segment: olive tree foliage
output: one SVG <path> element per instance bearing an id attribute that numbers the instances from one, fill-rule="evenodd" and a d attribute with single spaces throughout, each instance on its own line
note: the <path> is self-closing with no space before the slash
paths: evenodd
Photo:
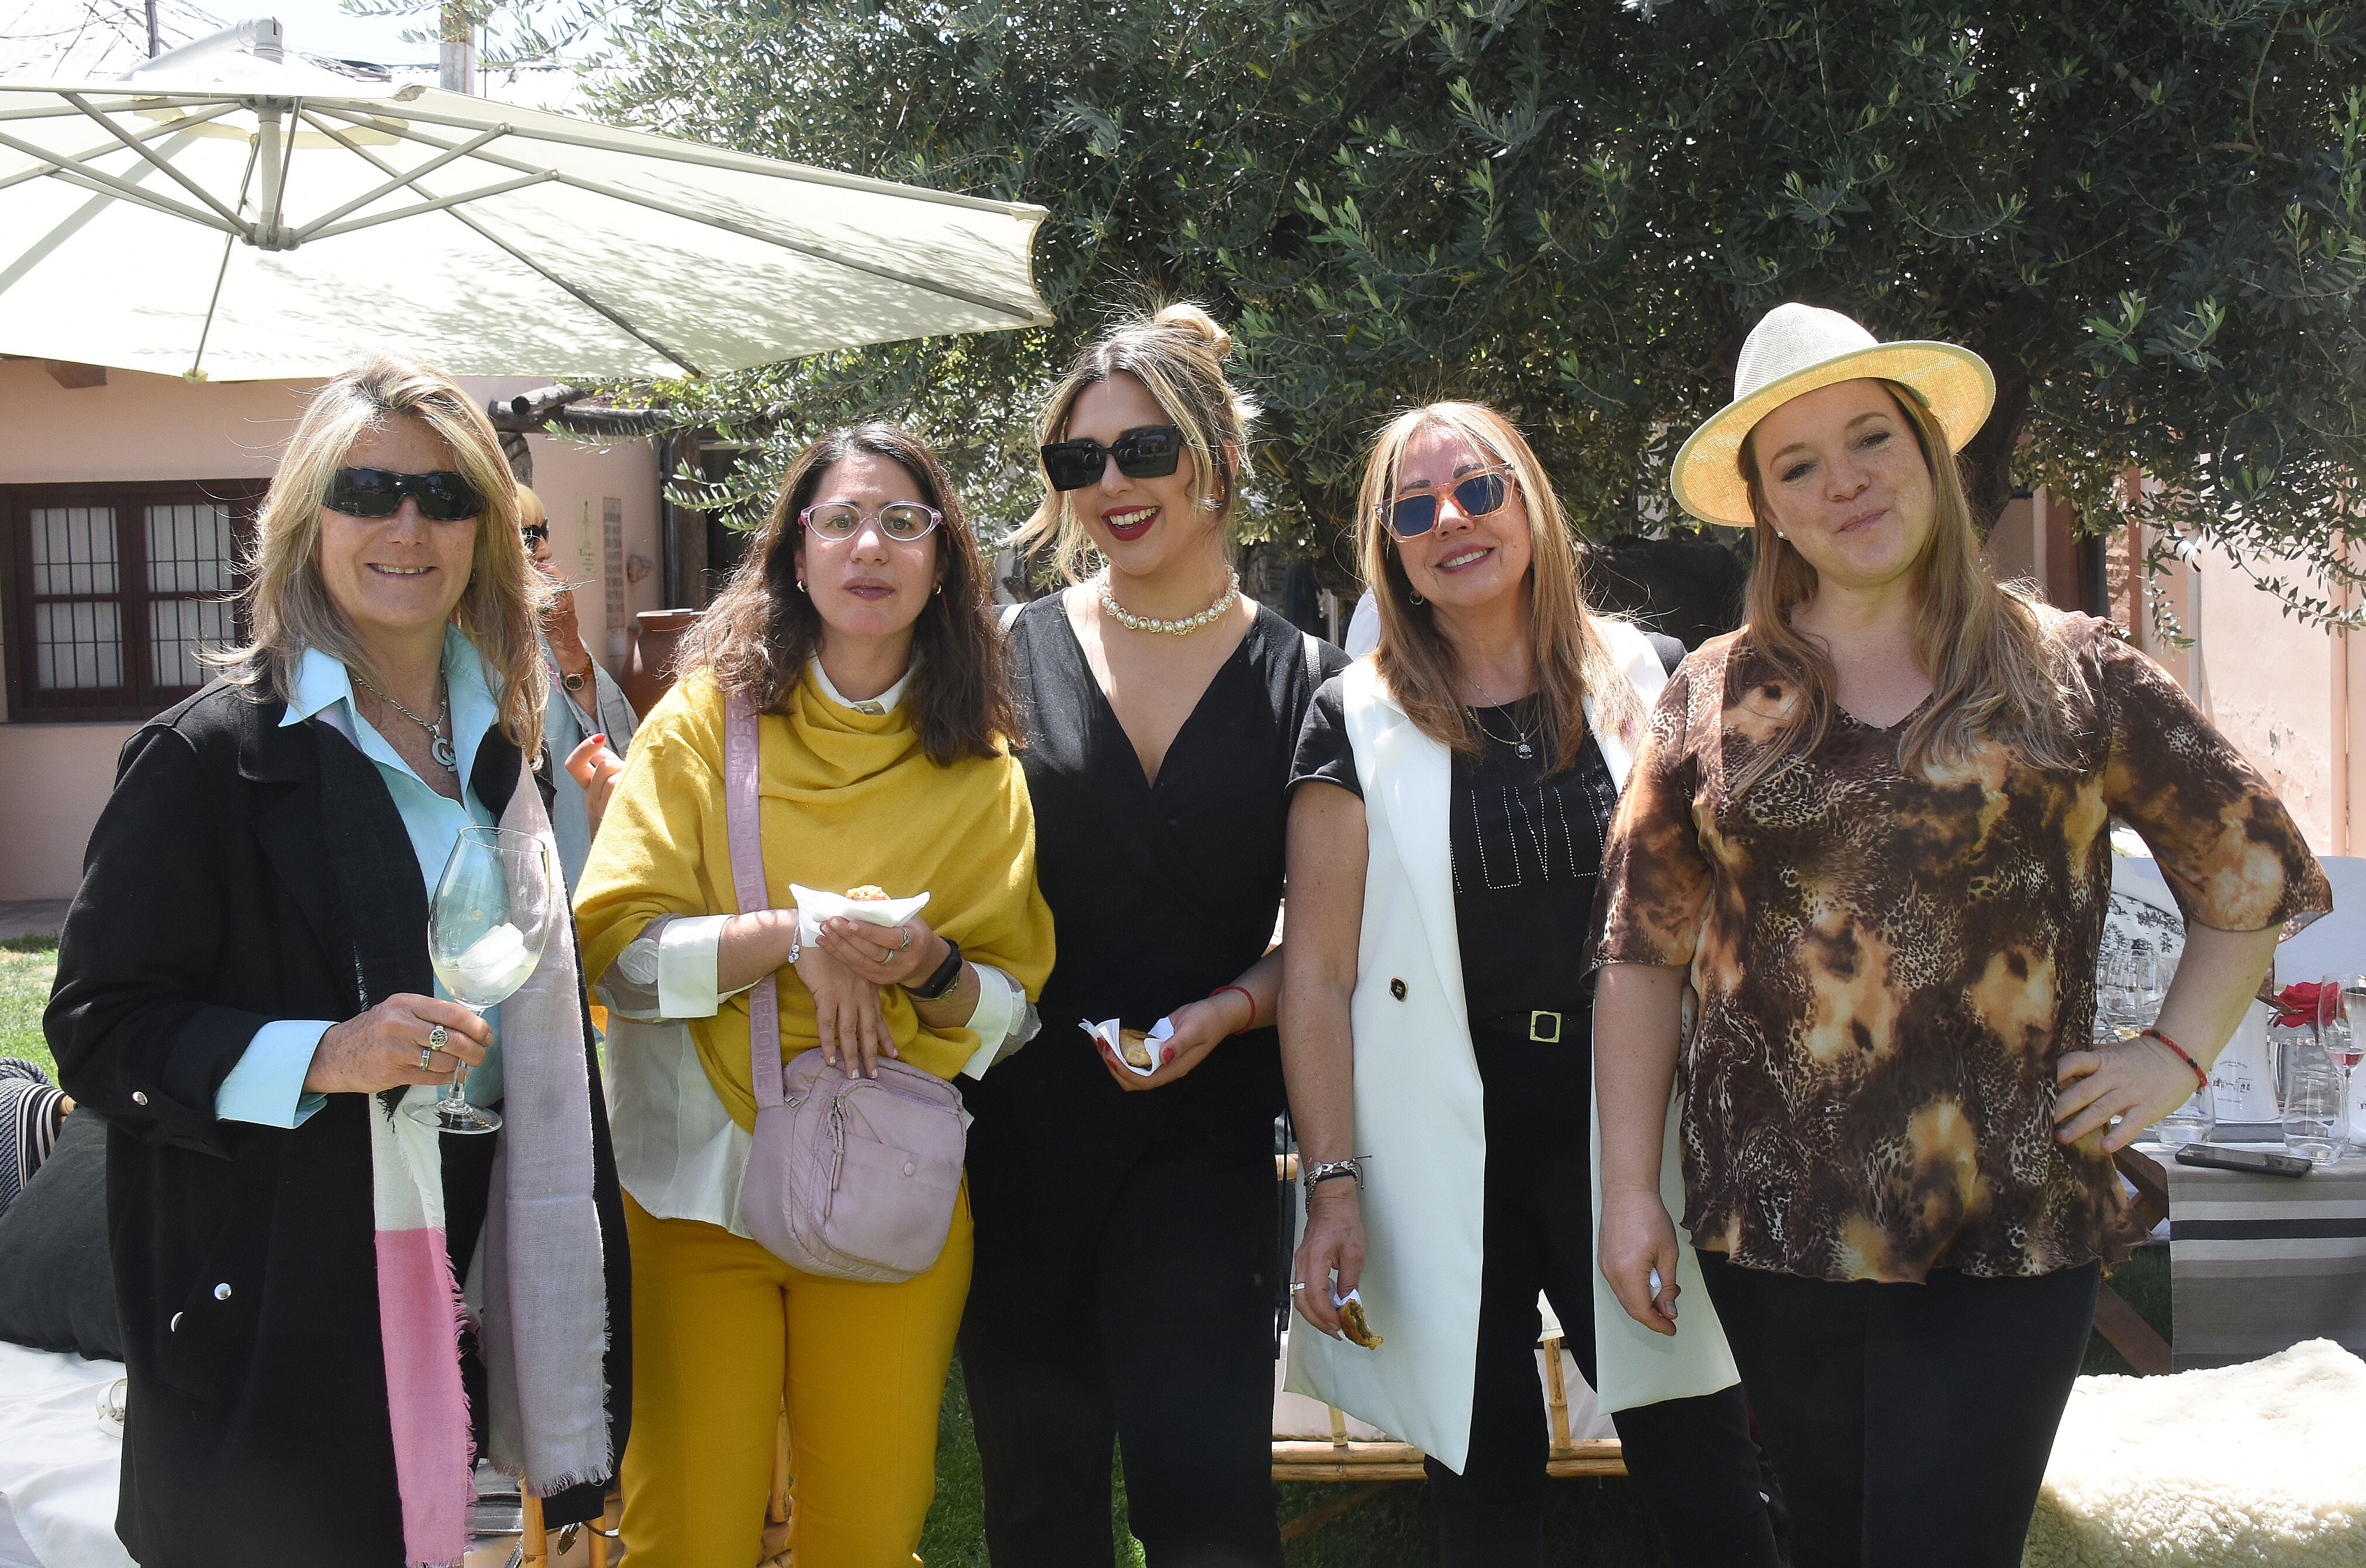
<path id="1" fill-rule="evenodd" d="M 858 411 L 904 418 L 945 449 L 975 508 L 1006 522 L 1031 508 L 1033 421 L 1042 387 L 1107 312 L 1153 295 L 1200 298 L 1236 328 L 1244 378 L 1267 406 L 1252 529 L 1337 563 L 1363 448 L 1375 426 L 1403 405 L 1446 396 L 1502 407 L 1534 440 L 1583 530 L 1608 533 L 1669 521 L 1664 466 L 1686 431 L 1727 399 L 1741 339 L 1767 308 L 1797 298 L 1851 312 L 1883 337 L 1937 337 L 1974 346 L 1997 371 L 1997 412 L 1966 454 L 1975 504 L 1991 516 L 2016 484 L 2050 483 L 2098 527 L 2141 518 L 2177 540 L 2223 543 L 2302 612 L 2338 616 L 2366 442 L 2366 7 L 2347 0 L 2006 0 L 1983 7 L 1923 0 L 1145 0 L 1122 6 L 1039 0 L 624 0 L 594 91 L 599 111 L 621 122 L 900 181 L 1045 205 L 1036 265 L 1056 329 L 896 344 L 660 391 L 694 410 L 792 403 L 784 442 Z"/>

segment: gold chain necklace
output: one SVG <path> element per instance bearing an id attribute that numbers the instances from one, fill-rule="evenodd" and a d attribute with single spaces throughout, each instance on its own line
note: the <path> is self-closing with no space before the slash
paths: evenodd
<path id="1" fill-rule="evenodd" d="M 1515 734 L 1514 740 L 1506 740 L 1493 734 L 1478 716 L 1479 709 L 1466 705 L 1466 710 L 1474 723 L 1489 740 L 1500 745 L 1515 746 L 1515 755 L 1522 759 L 1533 759 L 1534 752 L 1530 741 L 1537 731 L 1533 726 L 1524 731 L 1520 728 L 1516 717 L 1512 720 Z M 1489 708 L 1503 710 L 1506 706 L 1497 702 L 1481 681 L 1474 675 L 1470 678 Z"/>

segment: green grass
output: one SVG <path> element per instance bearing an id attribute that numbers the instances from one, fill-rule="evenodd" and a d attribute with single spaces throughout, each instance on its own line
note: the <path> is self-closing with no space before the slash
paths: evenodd
<path id="1" fill-rule="evenodd" d="M 1290 1568 L 1428 1568 L 1436 1562 L 1436 1525 L 1427 1486 L 1420 1483 L 1401 1483 L 1289 1544 Z M 1612 1478 L 1556 1481 L 1546 1529 L 1548 1561 L 1587 1563 L 1592 1568 L 1643 1568 L 1662 1562 L 1651 1523 L 1627 1481 Z M 941 1410 L 936 1497 L 924 1530 L 919 1554 L 931 1568 L 988 1568 L 981 1525 L 982 1481 L 961 1366 L 956 1361 Z M 28 1058 L 55 1072 L 40 1027 L 57 961 L 55 937 L 26 937 L 0 943 L 0 1055 Z M 2141 1251 L 2112 1275 L 2112 1284 L 2165 1337 L 2169 1331 L 2169 1258 L 2165 1248 Z M 1305 1483 L 1280 1485 L 1280 1518 L 1290 1520 L 1342 1496 L 1354 1484 Z M 1122 1473 L 1113 1475 L 1115 1543 L 1120 1568 L 1141 1568 L 1143 1552 L 1126 1528 Z M 2090 1341 L 2083 1372 L 2129 1373 L 2126 1362 L 2098 1334 Z"/>
<path id="2" fill-rule="evenodd" d="M 0 1056 L 30 1058 L 54 1078 L 56 1067 L 42 1033 L 41 1015 L 47 1004 L 56 968 L 58 941 L 54 936 L 28 936 L 0 942 Z"/>

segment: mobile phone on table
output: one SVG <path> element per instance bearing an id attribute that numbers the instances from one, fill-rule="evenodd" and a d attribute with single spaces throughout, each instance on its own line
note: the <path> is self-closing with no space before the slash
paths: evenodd
<path id="1" fill-rule="evenodd" d="M 2195 1142 L 2182 1147 L 2176 1155 L 2177 1161 L 2185 1165 L 2291 1177 L 2305 1176 L 2313 1168 L 2313 1161 L 2304 1157 L 2267 1150 L 2228 1148 Z"/>

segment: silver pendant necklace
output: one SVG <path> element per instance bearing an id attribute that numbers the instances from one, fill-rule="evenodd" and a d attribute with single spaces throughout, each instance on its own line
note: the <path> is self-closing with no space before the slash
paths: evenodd
<path id="1" fill-rule="evenodd" d="M 1470 713 L 1472 721 L 1488 739 L 1501 745 L 1515 745 L 1516 756 L 1525 760 L 1534 758 L 1531 738 L 1536 732 L 1534 727 L 1522 731 L 1515 716 L 1513 721 L 1515 734 L 1514 740 L 1508 741 L 1494 735 L 1479 718 L 1475 709 L 1467 709 Z M 1470 678 L 1489 708 L 1502 710 L 1504 705 L 1497 703 L 1484 685 L 1474 675 Z"/>
<path id="2" fill-rule="evenodd" d="M 354 678 L 397 712 L 427 733 L 431 740 L 431 753 L 436 763 L 456 778 L 459 772 L 456 748 L 445 731 L 449 720 L 448 686 L 438 677 L 439 719 L 434 724 L 421 718 L 397 700 L 356 674 Z"/>

